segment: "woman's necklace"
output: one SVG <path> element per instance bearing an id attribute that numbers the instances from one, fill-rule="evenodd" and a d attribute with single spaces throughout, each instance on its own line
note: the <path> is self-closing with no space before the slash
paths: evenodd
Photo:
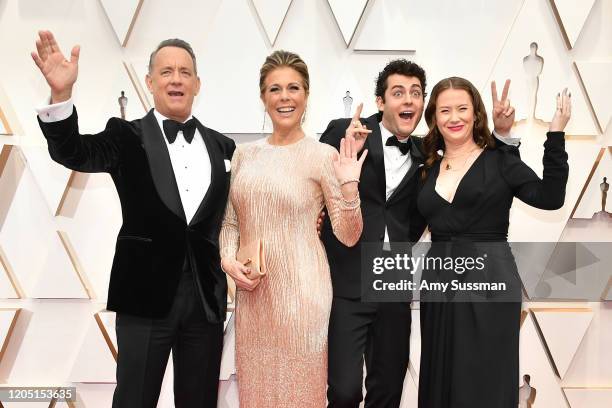
<path id="1" fill-rule="evenodd" d="M 467 161 L 471 158 L 473 153 L 481 148 L 477 145 L 476 147 L 469 151 L 464 153 L 455 155 L 450 157 L 444 156 L 443 155 L 443 160 L 447 161 L 446 162 L 445 170 L 452 171 L 458 171 L 464 168 L 467 163 Z M 453 159 L 464 156 L 464 155 L 468 155 L 464 161 L 462 166 L 460 167 L 456 167 L 451 164 L 450 160 Z"/>

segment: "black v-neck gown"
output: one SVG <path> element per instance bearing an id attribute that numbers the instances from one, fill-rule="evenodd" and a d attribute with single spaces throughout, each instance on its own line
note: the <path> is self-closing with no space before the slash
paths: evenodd
<path id="1" fill-rule="evenodd" d="M 514 196 L 536 208 L 551 210 L 560 208 L 563 204 L 569 170 L 563 132 L 549 132 L 545 143 L 543 179 L 539 178 L 520 158 L 518 148 L 504 145 L 484 150 L 474 162 L 459 184 L 452 202 L 448 202 L 434 190 L 439 171 L 439 161 L 430 169 L 418 198 L 418 207 L 430 227 L 433 244 L 428 256 L 472 251 L 476 245 L 489 245 L 495 248 L 484 272 L 471 276 L 472 280 L 488 279 L 507 283 L 514 296 L 511 301 L 496 299 L 497 294 L 486 292 L 479 293 L 485 301 L 449 301 L 448 293 L 444 299 L 423 291 L 420 304 L 422 353 L 419 381 L 419 408 L 514 408 L 518 405 L 520 300 L 521 287 L 513 257 L 507 242 L 510 209 Z M 460 276 L 453 272 L 442 275 L 440 271 L 425 270 L 422 277 L 448 281 Z M 471 279 L 465 273 L 460 279 Z"/>

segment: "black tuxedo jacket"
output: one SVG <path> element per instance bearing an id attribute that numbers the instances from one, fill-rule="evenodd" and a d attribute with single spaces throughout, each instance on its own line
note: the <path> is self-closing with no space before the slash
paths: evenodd
<path id="1" fill-rule="evenodd" d="M 359 187 L 363 220 L 363 231 L 360 242 L 383 242 L 386 225 L 390 242 L 417 242 L 427 225 L 417 209 L 417 196 L 421 181 L 419 166 L 424 160 L 421 150 L 421 137 L 410 137 L 412 165 L 390 198 L 386 201 L 386 185 L 382 138 L 379 125 L 380 115 L 376 114 L 360 121 L 373 131 L 367 138 L 364 150 L 368 148 L 368 155 L 362 168 Z M 327 216 L 322 229 L 321 236 L 328 255 L 334 293 L 334 296 L 356 299 L 360 297 L 361 289 L 361 245 L 357 244 L 353 247 L 347 247 L 337 240 L 333 233 Z M 351 119 L 338 119 L 330 122 L 319 140 L 338 148 Z"/>
<path id="2" fill-rule="evenodd" d="M 121 203 L 123 223 L 118 235 L 110 279 L 107 308 L 113 311 L 145 317 L 164 317 L 171 308 L 179 280 L 185 267 L 191 268 L 197 290 L 202 300 L 208 321 L 212 323 L 222 322 L 225 318 L 227 295 L 226 277 L 220 266 L 218 237 L 229 190 L 230 174 L 225 168 L 224 159 L 231 160 L 235 147 L 233 140 L 205 127 L 198 120 L 197 127 L 204 140 L 211 162 L 211 184 L 191 222 L 187 223 L 164 137 L 152 110 L 143 118 L 129 122 L 118 118 L 110 118 L 103 132 L 93 135 L 80 135 L 76 108 L 68 119 L 52 123 L 38 122 L 48 142 L 48 148 L 52 159 L 70 169 L 82 172 L 108 172 L 114 181 Z"/>

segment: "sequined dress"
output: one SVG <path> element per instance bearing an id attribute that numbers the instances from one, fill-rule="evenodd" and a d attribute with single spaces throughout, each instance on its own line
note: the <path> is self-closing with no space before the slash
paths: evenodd
<path id="1" fill-rule="evenodd" d="M 228 203 L 220 235 L 221 256 L 234 258 L 241 242 L 247 244 L 258 238 L 264 241 L 267 274 L 253 292 L 238 291 L 236 302 L 236 362 L 240 404 L 241 408 L 256 407 L 324 407 L 326 403 L 327 371 L 327 330 L 332 298 L 332 289 L 326 253 L 316 231 L 316 219 L 325 205 L 336 235 L 345 245 L 354 245 L 362 233 L 362 219 L 359 199 L 344 201 L 331 162 L 336 150 L 307 136 L 294 143 L 286 146 L 274 146 L 263 140 L 238 146 L 231 162 L 231 183 Z"/>

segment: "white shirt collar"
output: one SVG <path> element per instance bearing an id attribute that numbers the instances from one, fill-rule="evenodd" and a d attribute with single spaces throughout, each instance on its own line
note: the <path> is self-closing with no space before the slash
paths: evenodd
<path id="1" fill-rule="evenodd" d="M 169 119 L 169 118 L 165 116 L 155 109 L 153 111 L 158 121 L 161 121 Z M 193 115 L 189 114 L 191 115 L 182 123 L 184 123 L 193 118 Z"/>
<path id="2" fill-rule="evenodd" d="M 163 123 L 165 119 L 170 119 L 161 114 L 157 109 L 153 109 L 153 113 L 155 116 L 155 117 L 159 123 Z M 189 116 L 183 123 L 187 122 L 189 119 L 193 118 L 193 115 L 189 115 Z"/>

